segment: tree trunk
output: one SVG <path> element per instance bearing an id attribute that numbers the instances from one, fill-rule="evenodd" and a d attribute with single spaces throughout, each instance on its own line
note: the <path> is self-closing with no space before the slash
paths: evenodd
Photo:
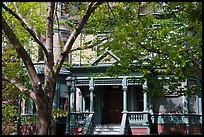
<path id="1" fill-rule="evenodd" d="M 37 113 L 37 135 L 47 135 L 48 133 L 49 120 L 50 118 L 49 119 L 49 114 L 48 110 L 49 112 L 48 108 L 45 109 L 44 107 L 40 107 L 42 108 L 38 110 Z"/>
<path id="2" fill-rule="evenodd" d="M 51 105 L 48 101 L 47 97 L 43 96 L 41 95 L 43 94 L 36 96 L 36 98 L 37 98 L 35 103 L 36 107 L 36 116 L 37 114 L 36 119 L 37 131 L 37 135 L 48 135 L 50 134 L 49 130 L 51 126 L 52 114 L 51 116 L 52 112 L 52 107 L 50 107 Z"/>
<path id="3" fill-rule="evenodd" d="M 45 49 L 46 47 L 48 57 L 44 56 L 44 63 L 45 61 L 44 70 L 44 93 L 46 102 L 44 102 L 44 106 L 43 106 L 40 104 L 38 104 L 39 109 L 37 113 L 37 120 L 38 124 L 37 125 L 38 131 L 38 135 L 49 135 L 50 133 L 51 128 L 52 110 L 52 106 L 53 98 L 55 93 L 56 81 L 55 83 L 56 78 L 53 69 L 54 64 L 53 53 L 53 31 L 54 11 L 55 3 L 53 2 L 48 2 L 48 14 L 46 20 L 46 40 Z"/>

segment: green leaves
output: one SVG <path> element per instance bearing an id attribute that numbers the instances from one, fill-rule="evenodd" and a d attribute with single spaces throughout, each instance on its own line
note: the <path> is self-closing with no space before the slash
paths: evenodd
<path id="1" fill-rule="evenodd" d="M 52 111 L 52 115 L 54 119 L 58 118 L 59 117 L 65 117 L 67 115 L 67 111 L 66 110 L 58 109 L 53 109 Z"/>
<path id="2" fill-rule="evenodd" d="M 27 124 L 25 125 L 29 124 L 28 125 L 35 123 L 36 123 L 36 116 L 35 115 L 32 115 L 28 116 L 20 116 L 20 118 L 22 125 Z"/>
<path id="3" fill-rule="evenodd" d="M 44 3 L 44 2 L 22 2 L 16 2 L 16 4 L 18 8 L 19 11 L 15 11 L 14 4 L 13 2 L 9 3 L 8 7 L 14 11 L 17 15 L 22 16 L 25 20 L 24 22 L 29 24 L 28 26 L 36 28 L 36 29 L 39 34 L 45 34 L 45 19 L 46 7 Z M 2 8 L 3 10 L 2 15 L 7 21 L 14 31 L 19 41 L 26 47 L 29 45 L 29 41 L 32 39 L 30 35 L 23 27 L 20 21 L 18 20 Z"/>
<path id="4" fill-rule="evenodd" d="M 15 121 L 17 119 L 18 115 L 16 109 L 17 111 L 17 107 L 13 105 L 8 105 L 10 106 L 3 105 L 2 108 L 2 116 L 5 118 L 9 119 L 12 118 L 10 119 Z"/>
<path id="5" fill-rule="evenodd" d="M 18 7 L 20 12 L 25 19 L 26 17 L 26 21 L 28 21 L 30 25 L 35 27 L 41 34 L 45 33 L 45 18 L 43 18 L 41 17 L 45 15 L 47 9 L 46 8 L 46 4 L 45 6 L 44 2 L 17 2 Z"/>
<path id="6" fill-rule="evenodd" d="M 110 48 L 121 60 L 108 69 L 108 75 L 114 76 L 125 75 L 133 71 L 140 73 L 144 73 L 146 78 L 152 79 L 151 73 L 153 69 L 159 75 L 163 77 L 172 75 L 178 78 L 177 83 L 191 76 L 195 76 L 195 67 L 192 62 L 192 58 L 196 59 L 197 63 L 201 64 L 201 56 L 202 58 L 201 49 L 202 41 L 201 37 L 202 23 L 200 19 L 202 7 L 202 4 L 197 2 L 166 2 L 165 6 L 161 3 L 154 2 L 146 3 L 145 4 L 150 6 L 151 11 L 149 11 L 145 10 L 149 8 L 142 7 L 138 2 L 125 3 L 121 2 L 111 6 L 111 12 L 109 8 L 103 7 L 92 15 L 91 22 L 88 22 L 87 26 L 91 26 L 93 30 L 97 30 L 101 32 L 108 30 L 112 34 L 108 37 L 112 40 L 104 45 Z M 159 91 L 163 92 L 162 83 L 163 80 L 159 80 L 158 82 L 154 79 L 156 89 L 151 90 L 153 96 L 155 90 L 155 95 Z M 112 17 L 115 21 L 114 25 L 109 24 L 108 27 L 102 20 L 107 20 Z M 139 9 L 148 12 L 143 16 L 138 16 L 139 7 L 144 9 Z M 190 56 L 187 51 L 188 51 L 191 47 L 194 53 Z M 188 36 L 190 27 L 193 33 L 193 36 Z M 159 11 L 162 13 L 156 14 L 152 14 L 152 11 Z M 169 81 L 172 89 L 176 87 Z M 98 21 L 97 23 L 93 23 L 93 21 Z"/>

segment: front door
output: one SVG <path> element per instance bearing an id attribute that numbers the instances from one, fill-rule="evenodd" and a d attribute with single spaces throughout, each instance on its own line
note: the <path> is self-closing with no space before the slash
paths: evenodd
<path id="1" fill-rule="evenodd" d="M 111 124 L 109 123 L 114 124 L 112 123 L 116 124 L 119 124 L 121 122 L 122 114 L 121 115 L 123 105 L 122 102 L 122 87 L 114 88 L 111 86 L 107 86 L 106 91 L 105 89 L 103 98 L 104 104 L 104 122 L 102 123 L 107 124 Z"/>

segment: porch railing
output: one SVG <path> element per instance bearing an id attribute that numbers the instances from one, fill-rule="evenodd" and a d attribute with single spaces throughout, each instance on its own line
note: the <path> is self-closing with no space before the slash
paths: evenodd
<path id="1" fill-rule="evenodd" d="M 90 113 L 87 119 L 83 130 L 81 135 L 88 135 L 92 132 L 93 124 L 93 115 L 95 114 L 91 113 Z"/>
<path id="2" fill-rule="evenodd" d="M 149 120 L 150 114 L 149 112 L 144 112 L 140 111 L 142 112 L 136 111 L 134 112 L 128 112 L 128 116 L 129 124 L 132 125 L 130 124 L 139 125 L 149 124 Z"/>
<path id="3" fill-rule="evenodd" d="M 160 124 L 164 123 L 173 124 L 177 123 L 182 124 L 182 123 L 185 124 L 202 124 L 202 115 L 194 114 L 183 114 L 177 113 L 179 114 L 155 114 L 151 116 L 152 123 L 159 124 L 157 123 L 162 123 Z"/>
<path id="4" fill-rule="evenodd" d="M 71 124 L 74 125 L 85 125 L 85 122 L 86 120 L 89 116 L 90 112 L 72 112 L 70 113 L 71 115 L 71 120 L 72 118 Z"/>
<path id="5" fill-rule="evenodd" d="M 121 124 L 120 129 L 119 135 L 128 135 L 129 131 L 129 125 L 128 114 L 127 113 L 123 113 Z"/>

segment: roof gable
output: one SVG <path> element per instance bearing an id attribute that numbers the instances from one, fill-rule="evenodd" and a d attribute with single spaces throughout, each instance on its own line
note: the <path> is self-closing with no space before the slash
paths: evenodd
<path id="1" fill-rule="evenodd" d="M 95 59 L 91 64 L 91 66 L 102 64 L 111 64 L 115 62 L 120 61 L 120 58 L 119 58 L 109 50 L 106 48 L 104 53 L 99 56 L 97 56 L 99 57 Z"/>

